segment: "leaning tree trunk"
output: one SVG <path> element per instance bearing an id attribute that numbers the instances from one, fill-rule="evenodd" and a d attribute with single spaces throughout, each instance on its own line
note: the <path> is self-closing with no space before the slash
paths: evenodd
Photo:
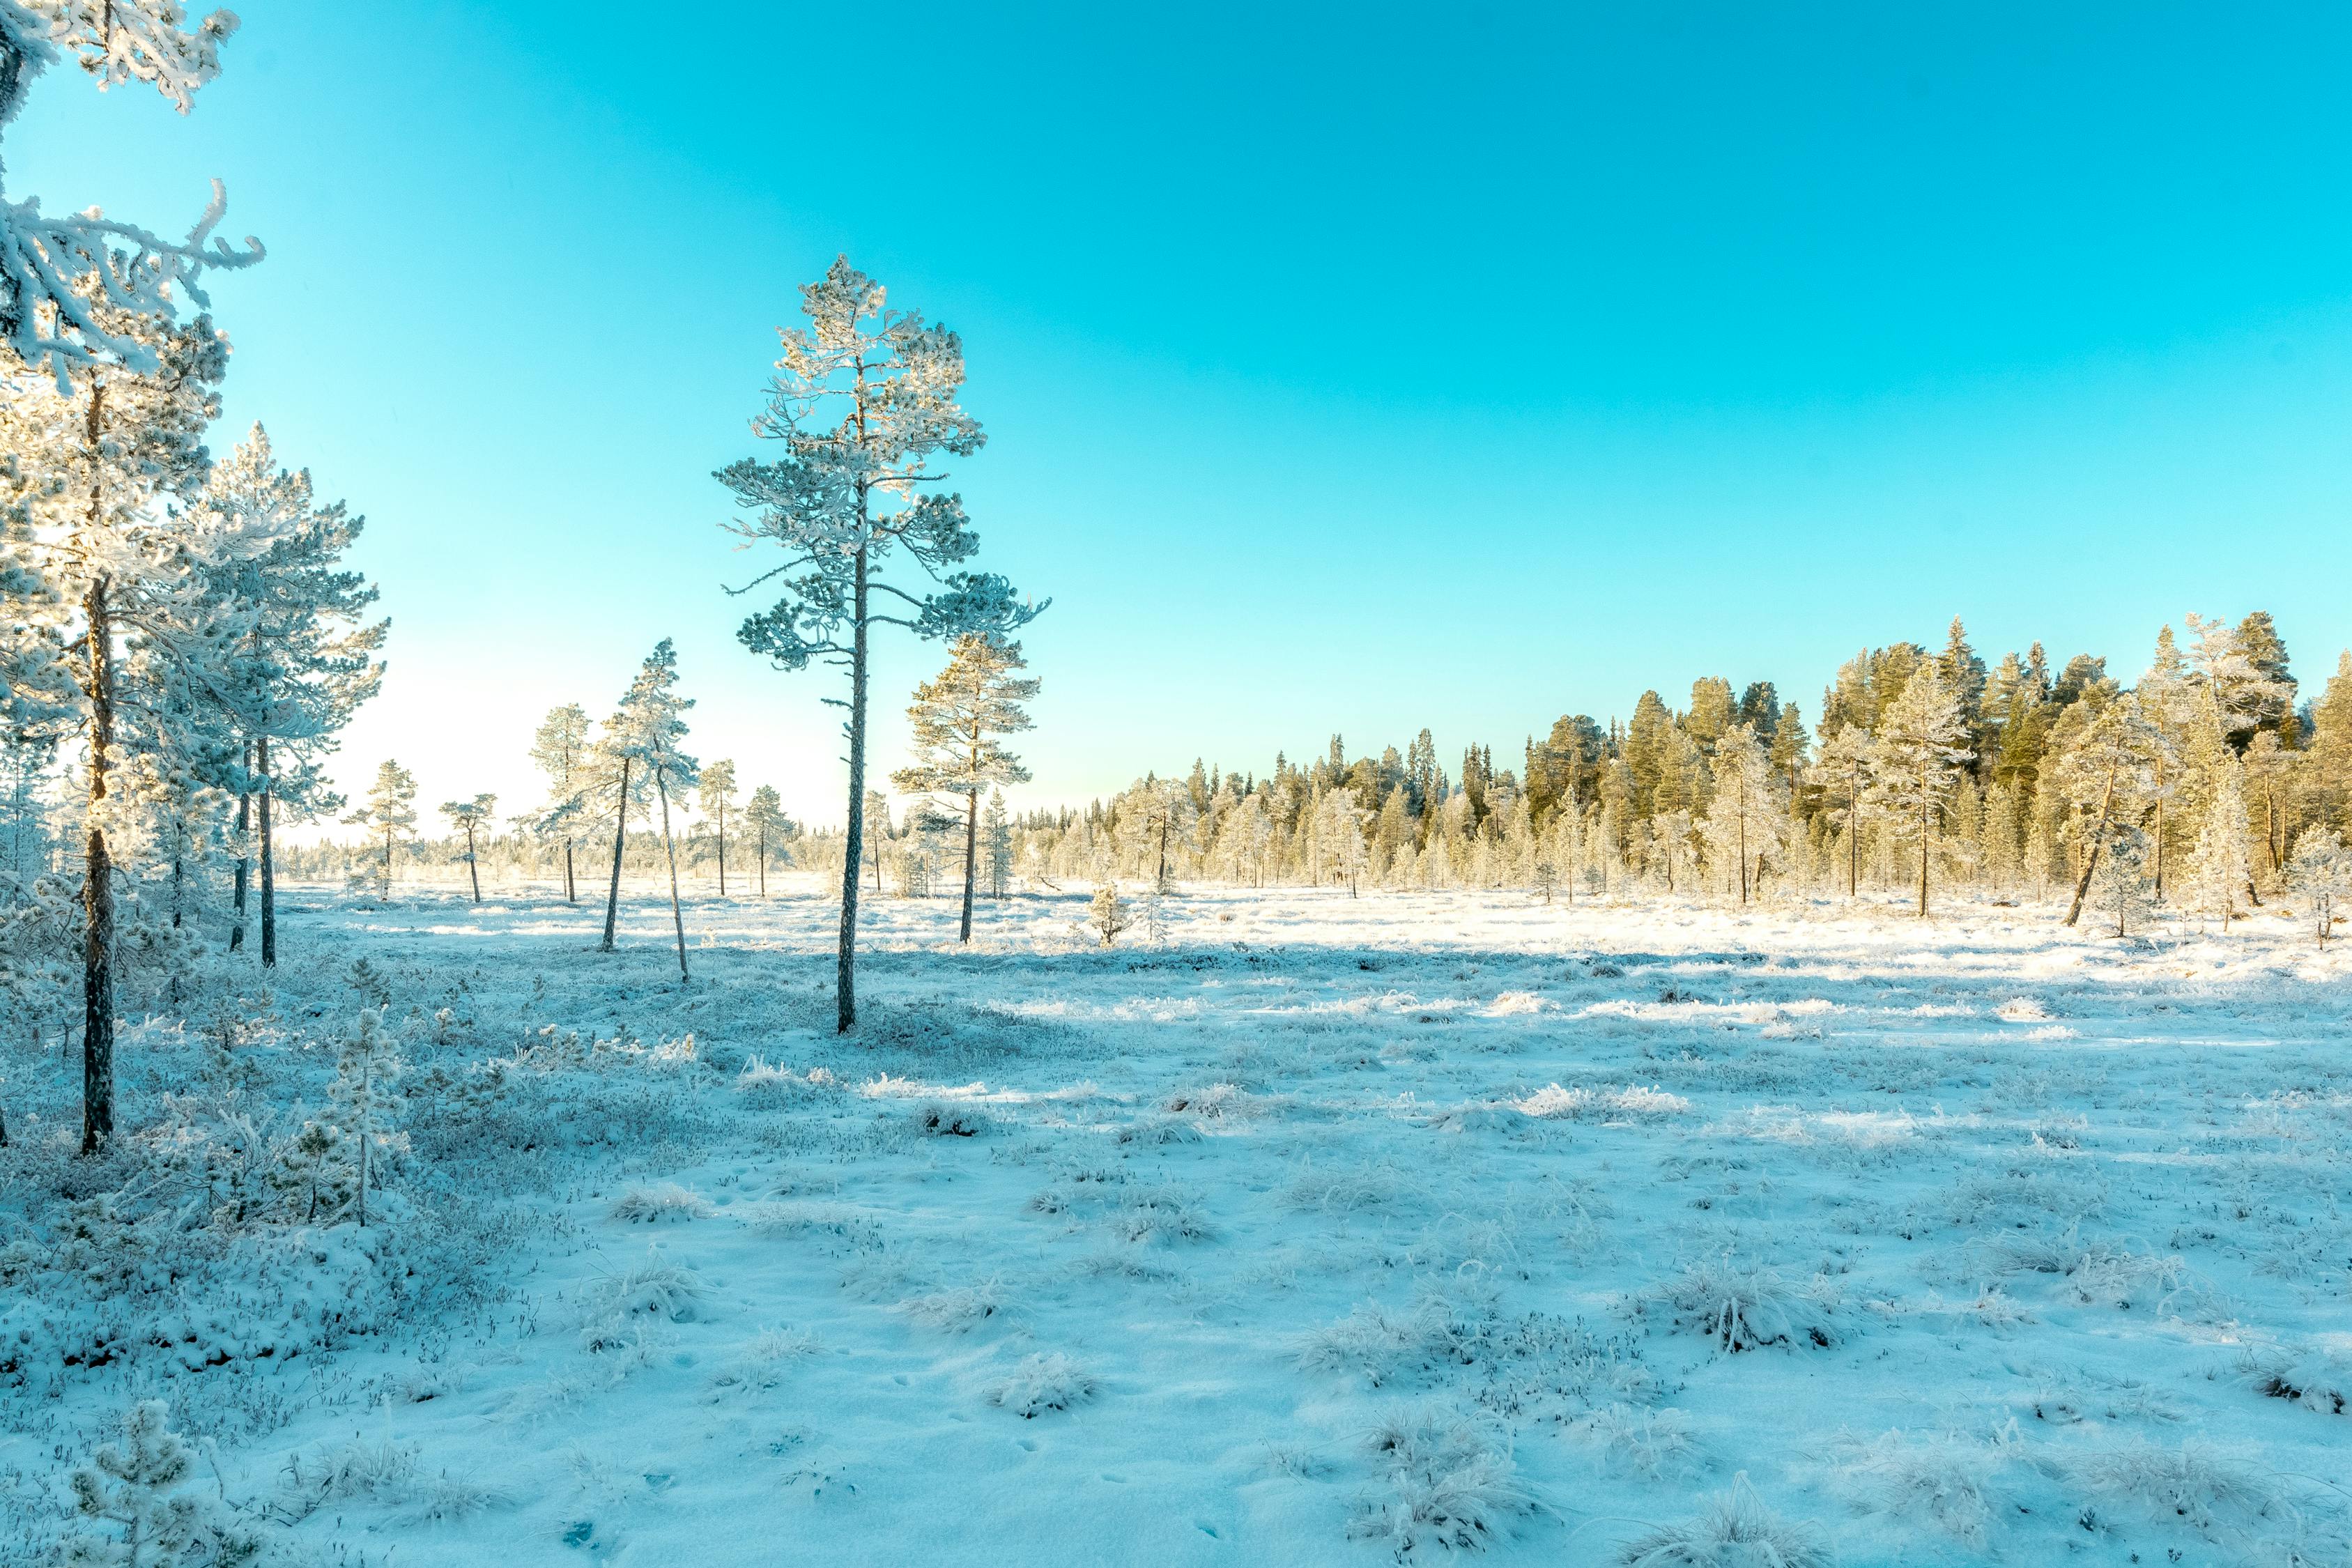
<path id="1" fill-rule="evenodd" d="M 856 552 L 852 664 L 848 816 L 836 970 L 837 1032 L 847 1033 L 856 1026 L 855 953 L 859 888 L 859 859 L 864 842 L 864 810 L 868 666 L 868 557 L 864 548 Z M 865 498 L 861 486 L 859 498 L 862 515 Z"/>
<path id="2" fill-rule="evenodd" d="M 86 602 L 90 714 L 85 889 L 83 1154 L 97 1152 L 112 1135 L 114 1017 L 113 963 L 115 921 L 110 855 L 103 825 L 112 745 L 113 699 L 107 580 L 102 574 L 92 582 Z M 89 421 L 94 447 L 98 422 L 98 395 L 94 394 Z M 94 487 L 91 509 L 95 514 L 98 503 Z"/>
<path id="3" fill-rule="evenodd" d="M 663 770 L 657 765 L 655 770 L 657 795 L 660 800 L 664 843 L 669 875 L 671 903 L 682 984 L 690 980 L 684 940 L 676 858 L 667 800 L 666 782 Z"/>
<path id="4" fill-rule="evenodd" d="M 968 795 L 966 841 L 964 861 L 964 878 L 960 941 L 968 943 L 971 934 L 977 860 L 977 786 Z"/>
<path id="5" fill-rule="evenodd" d="M 2111 817 L 2116 783 L 2116 770 L 2112 765 L 2104 786 L 2100 815 L 2090 841 L 2090 848 L 2076 885 L 2064 924 L 2072 928 L 2079 920 L 2105 840 Z"/>
<path id="6" fill-rule="evenodd" d="M 262 963 L 265 967 L 274 967 L 277 961 L 273 825 L 274 782 L 270 775 L 267 736 L 257 741 L 257 769 L 262 784 L 257 805 L 259 832 L 260 925 Z M 388 840 L 386 866 L 388 889 L 391 850 Z"/>
<path id="7" fill-rule="evenodd" d="M 623 770 L 620 780 L 616 823 L 607 909 L 601 947 L 604 952 L 614 952 L 617 922 L 617 903 L 625 844 L 631 759 L 625 754 Z"/>

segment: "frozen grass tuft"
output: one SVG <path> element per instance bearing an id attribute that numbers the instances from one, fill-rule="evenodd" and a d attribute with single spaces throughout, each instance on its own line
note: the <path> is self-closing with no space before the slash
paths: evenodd
<path id="1" fill-rule="evenodd" d="M 2010 1463 L 2023 1441 L 2013 1420 L 1985 1441 L 1952 1432 L 1916 1437 L 1897 1429 L 1844 1445 L 1838 1474 L 1840 1487 L 1858 1506 L 1908 1521 L 1924 1521 L 1967 1546 L 1983 1548 L 1993 1524 L 2011 1506 L 1999 1486 L 1999 1473 Z"/>
<path id="2" fill-rule="evenodd" d="M 1580 1087 L 1565 1089 L 1555 1082 L 1516 1103 L 1523 1115 L 1538 1119 L 1648 1121 L 1681 1114 L 1689 1110 L 1689 1100 L 1656 1088 L 1630 1085 L 1613 1089 Z"/>
<path id="3" fill-rule="evenodd" d="M 2155 1521 L 2179 1521 L 2201 1532 L 2210 1532 L 2219 1524 L 2245 1522 L 2270 1513 L 2280 1500 L 2270 1480 L 2193 1438 L 2175 1447 L 2138 1438 L 2075 1459 L 2066 1468 L 2070 1479 L 2095 1501 L 2133 1506 Z"/>
<path id="4" fill-rule="evenodd" d="M 1504 1538 L 1512 1519 L 1534 1510 L 1534 1496 L 1518 1481 L 1509 1445 L 1499 1434 L 1461 1412 L 1415 1404 L 1389 1410 L 1365 1436 L 1364 1448 L 1381 1474 L 1374 1485 L 1360 1497 L 1348 1527 L 1350 1537 L 1385 1542 L 1402 1561 L 1431 1543 L 1455 1550 L 1476 1550 Z"/>
<path id="5" fill-rule="evenodd" d="M 365 1499 L 392 1501 L 405 1498 L 421 1465 L 416 1445 L 404 1445 L 387 1438 L 373 1442 L 354 1438 L 307 1457 L 298 1454 L 289 1457 L 279 1482 L 279 1507 L 295 1518 L 306 1517 L 326 1503 Z"/>
<path id="6" fill-rule="evenodd" d="M 1700 1468 L 1699 1449 L 1685 1412 L 1670 1408 L 1645 1409 L 1613 1402 L 1591 1411 L 1580 1425 L 1578 1434 L 1599 1452 L 1602 1465 L 1614 1473 L 1637 1475 L 1653 1480 L 1680 1479 Z"/>
<path id="7" fill-rule="evenodd" d="M 992 1277 L 964 1286 L 954 1287 L 901 1300 L 891 1310 L 913 1324 L 947 1333 L 962 1334 L 1006 1313 L 1012 1305 L 1000 1279 Z"/>
<path id="8" fill-rule="evenodd" d="M 2352 1405 L 2352 1357 L 2301 1342 L 2242 1347 L 2234 1359 L 2232 1369 L 2240 1380 L 2266 1396 L 2284 1400 L 2323 1414 L 2344 1415 Z"/>
<path id="9" fill-rule="evenodd" d="M 1676 1328 L 1709 1337 L 1724 1352 L 1734 1353 L 1768 1346 L 1832 1346 L 1839 1337 L 1831 1319 L 1836 1306 L 1835 1295 L 1825 1280 L 1817 1279 L 1803 1287 L 1791 1286 L 1774 1268 L 1738 1261 L 1728 1254 L 1685 1267 L 1679 1274 L 1653 1287 L 1641 1300 L 1641 1306 L 1664 1309 Z"/>
<path id="10" fill-rule="evenodd" d="M 822 1067 L 813 1068 L 804 1075 L 796 1074 L 784 1065 L 770 1065 L 761 1056 L 752 1055 L 740 1072 L 734 1084 L 737 1091 L 755 1102 L 780 1105 L 809 1099 L 844 1094 L 846 1087 L 828 1069 Z"/>
<path id="11" fill-rule="evenodd" d="M 992 1130 L 993 1124 L 990 1118 L 974 1107 L 932 1100 L 922 1105 L 916 1113 L 916 1124 L 923 1132 L 935 1137 L 971 1138 L 985 1135 Z"/>
<path id="12" fill-rule="evenodd" d="M 1005 1378 L 991 1385 L 985 1394 L 989 1403 L 1029 1420 L 1049 1411 L 1063 1411 L 1094 1397 L 1100 1388 L 1098 1378 L 1060 1352 L 1030 1354 Z"/>
<path id="13" fill-rule="evenodd" d="M 1130 1242 L 1169 1244 L 1203 1240 L 1214 1235 L 1214 1227 L 1195 1193 L 1172 1185 L 1154 1185 L 1129 1192 L 1108 1219 L 1119 1237 Z"/>
<path id="14" fill-rule="evenodd" d="M 1743 1470 L 1736 1476 L 1730 1490 L 1710 1499 L 1695 1518 L 1659 1529 L 1621 1548 L 1617 1561 L 1626 1568 L 1832 1568 L 1834 1554 L 1809 1523 L 1782 1521 L 1763 1505 Z"/>
<path id="15" fill-rule="evenodd" d="M 823 1353 L 825 1344 L 816 1334 L 804 1330 L 763 1328 L 743 1343 L 727 1364 L 712 1375 L 710 1382 L 714 1394 L 765 1392 L 782 1384 L 791 1365 Z"/>
<path id="16" fill-rule="evenodd" d="M 666 1183 L 651 1186 L 629 1188 L 609 1206 L 608 1216 L 615 1221 L 633 1224 L 680 1223 L 708 1217 L 714 1212 L 710 1205 L 698 1194 L 677 1184 Z"/>
<path id="17" fill-rule="evenodd" d="M 639 1315 L 673 1322 L 690 1321 L 709 1294 L 698 1274 L 688 1267 L 667 1262 L 656 1254 L 616 1275 L 608 1275 L 590 1283 L 586 1294 L 592 1308 L 591 1322 L 615 1321 Z"/>

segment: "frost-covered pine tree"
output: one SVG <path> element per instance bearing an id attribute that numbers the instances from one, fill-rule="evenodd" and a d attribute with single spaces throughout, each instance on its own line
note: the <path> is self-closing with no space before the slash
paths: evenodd
<path id="1" fill-rule="evenodd" d="M 391 758 L 381 763 L 364 805 L 345 821 L 367 827 L 382 843 L 379 871 L 380 896 L 388 900 L 392 882 L 395 852 L 399 842 L 414 834 L 418 819 L 415 805 L 417 787 L 414 775 Z"/>
<path id="2" fill-rule="evenodd" d="M 1959 695 L 1939 659 L 1922 662 L 1880 717 L 1870 760 L 1870 797 L 1876 809 L 1885 814 L 1898 841 L 1916 847 L 1917 913 L 1924 919 L 1929 909 L 1930 868 L 1943 816 L 1970 752 Z"/>
<path id="3" fill-rule="evenodd" d="M 1359 807 L 1354 788 L 1342 785 L 1327 790 L 1317 805 L 1313 826 L 1317 851 L 1325 877 L 1348 885 L 1351 898 L 1359 897 L 1359 886 L 1368 859 L 1364 828 L 1367 814 Z"/>
<path id="4" fill-rule="evenodd" d="M 690 980 L 678 891 L 675 847 L 669 814 L 670 789 L 691 789 L 699 780 L 699 763 L 679 748 L 688 731 L 683 715 L 695 702 L 677 693 L 677 668 L 673 639 L 663 638 L 646 658 L 608 726 L 604 744 L 610 754 L 619 760 L 623 775 L 621 817 L 625 824 L 627 779 L 632 773 L 652 785 L 659 805 L 661 831 L 668 871 L 676 943 L 682 981 Z M 608 904 L 606 947 L 611 948 L 616 914 L 622 840 L 616 837 L 612 889 Z"/>
<path id="5" fill-rule="evenodd" d="M 365 617 L 380 595 L 374 585 L 341 563 L 365 527 L 341 502 L 318 503 L 308 472 L 279 469 L 266 431 L 257 423 L 238 448 L 212 468 L 197 512 L 208 534 L 212 595 L 227 637 L 229 676 L 224 698 L 240 752 L 228 781 L 237 794 L 240 834 L 251 816 L 257 820 L 261 957 L 266 968 L 277 960 L 274 829 L 278 809 L 299 821 L 338 810 L 343 803 L 326 784 L 321 769 L 356 710 L 379 692 L 385 667 L 379 658 L 390 623 Z M 240 867 L 235 946 L 242 934 L 245 878 Z"/>
<path id="6" fill-rule="evenodd" d="M 2240 895 L 2250 883 L 2252 866 L 2242 766 L 2234 756 L 2226 756 L 2216 763 L 2206 785 L 2206 799 L 2190 862 L 2190 880 L 2195 906 L 2220 915 L 2225 935 L 2235 914 Z"/>
<path id="7" fill-rule="evenodd" d="M 981 825 L 982 860 L 992 900 L 1003 900 L 1009 894 L 1015 859 L 1015 845 L 1002 792 L 992 792 Z"/>
<path id="8" fill-rule="evenodd" d="M 746 587 L 781 579 L 783 593 L 773 606 L 747 619 L 739 634 L 745 646 L 784 670 L 801 670 L 816 658 L 847 669 L 847 821 L 836 973 L 837 1028 L 845 1033 L 855 1026 L 855 952 L 866 791 L 870 637 L 877 626 L 895 626 L 929 638 L 976 633 L 1008 637 L 1045 607 L 1017 603 L 1010 583 L 996 574 L 950 571 L 978 550 L 959 497 L 933 489 L 946 478 L 933 462 L 978 452 L 985 437 L 955 400 L 965 374 L 960 338 L 911 311 L 890 310 L 883 287 L 840 258 L 803 292 L 806 328 L 779 330 L 782 348 L 765 412 L 753 422 L 754 433 L 783 447 L 781 459 L 738 461 L 717 476 L 752 517 L 736 531 L 782 547 L 785 559 Z M 938 586 L 919 595 L 885 579 L 891 555 L 901 548 Z"/>
<path id="9" fill-rule="evenodd" d="M 464 839 L 465 847 L 461 857 L 469 872 L 472 901 L 478 904 L 481 900 L 478 870 L 478 838 L 490 827 L 497 798 L 496 794 L 480 794 L 471 799 L 444 803 L 438 809 L 440 814 Z"/>
<path id="10" fill-rule="evenodd" d="M 755 836 L 757 847 L 758 891 L 763 899 L 766 895 L 765 876 L 775 847 L 784 842 L 796 828 L 782 806 L 780 796 L 772 786 L 761 784 L 753 791 L 744 808 L 743 820 Z"/>
<path id="11" fill-rule="evenodd" d="M 2324 944 L 2329 938 L 2339 910 L 2352 899 L 2352 853 L 2336 829 L 2321 824 L 2306 826 L 2297 837 L 2286 868 L 2286 889 L 2303 903 L 2314 924 L 2315 940 Z"/>
<path id="12" fill-rule="evenodd" d="M 111 1135 L 118 923 L 113 849 L 136 803 L 116 792 L 126 757 L 116 736 L 129 700 L 147 721 L 149 742 L 173 752 L 166 767 L 201 753 L 212 729 L 196 694 L 215 695 L 226 679 L 193 561 L 194 535 L 179 502 L 198 489 L 210 461 L 201 437 L 216 412 L 226 345 L 204 319 L 174 331 L 93 300 L 90 319 L 109 323 L 118 341 L 143 346 L 155 366 L 150 374 L 61 361 L 55 385 L 18 376 L 0 405 L 0 511 L 10 516 L 16 570 L 9 585 L 12 607 L 37 618 L 38 631 L 17 643 L 9 674 L 68 711 L 83 735 L 84 1150 L 94 1151 Z"/>
<path id="13" fill-rule="evenodd" d="M 2137 693 L 2126 693 L 2108 703 L 2058 758 L 2048 795 L 2068 808 L 2084 857 L 2065 921 L 2070 927 L 2079 921 L 2102 858 L 2116 834 L 2150 814 L 2161 798 L 2160 771 L 2172 758 L 2170 741 L 2145 710 Z M 2152 873 L 2158 856 L 2158 838 L 2153 830 L 2145 847 Z"/>
<path id="14" fill-rule="evenodd" d="M 1132 924 L 1133 916 L 1130 903 L 1120 894 L 1116 881 L 1106 881 L 1097 887 L 1089 904 L 1089 922 L 1100 936 L 1102 946 L 1113 946 L 1118 936 Z"/>
<path id="15" fill-rule="evenodd" d="M 1027 782 L 1030 772 L 1002 743 L 1002 738 L 1033 727 L 1024 705 L 1036 697 L 1041 682 L 1017 673 L 1026 668 L 1019 643 L 973 633 L 956 637 L 949 662 L 938 677 L 919 686 L 908 711 L 915 763 L 892 773 L 893 785 L 905 793 L 954 796 L 963 821 L 963 885 L 959 941 L 970 942 L 978 868 L 980 794 L 992 784 Z"/>
<path id="16" fill-rule="evenodd" d="M 574 848 L 589 809 L 588 799 L 592 781 L 589 743 L 590 722 L 584 709 L 576 702 L 551 709 L 535 733 L 530 752 L 531 760 L 549 779 L 548 799 L 531 820 L 536 832 L 561 842 L 566 902 L 577 902 Z"/>
<path id="17" fill-rule="evenodd" d="M 2090 906 L 2113 918 L 2118 938 L 2128 936 L 2131 924 L 2145 919 L 2152 907 L 2152 886 L 2148 870 L 2149 836 L 2137 826 L 2124 826 L 2110 834 L 2088 889 Z"/>
<path id="18" fill-rule="evenodd" d="M 715 840 L 719 897 L 726 897 L 728 828 L 730 816 L 736 811 L 737 783 L 735 766 L 730 759 L 714 760 L 702 767 L 697 798 L 700 811 L 710 825 Z"/>
<path id="19" fill-rule="evenodd" d="M 400 1099 L 395 1087 L 403 1067 L 393 1036 L 384 1028 L 380 1009 L 363 1009 L 339 1048 L 337 1072 L 328 1089 L 339 1123 L 350 1139 L 356 1222 L 362 1229 L 367 1226 L 368 1194 L 375 1180 L 376 1155 L 404 1151 L 407 1136 L 396 1125 Z"/>
<path id="20" fill-rule="evenodd" d="M 1810 772 L 1811 780 L 1823 791 L 1828 802 L 1824 811 L 1830 823 L 1843 833 L 1846 850 L 1845 878 L 1849 899 L 1857 897 L 1864 815 L 1870 778 L 1872 750 L 1869 733 L 1858 723 L 1849 723 L 1828 734 Z"/>
<path id="21" fill-rule="evenodd" d="M 77 1516 L 111 1531 L 111 1536 L 78 1535 L 64 1543 L 58 1559 L 63 1568 L 159 1568 L 199 1562 L 217 1565 L 251 1563 L 260 1554 L 263 1542 L 254 1528 L 199 1494 L 183 1490 L 194 1475 L 194 1457 L 183 1437 L 170 1430 L 167 1405 L 160 1399 L 136 1405 L 125 1418 L 122 1441 L 103 1446 L 70 1476 Z"/>
<path id="22" fill-rule="evenodd" d="M 108 219 L 95 205 L 49 216 L 37 196 L 12 200 L 0 185 L 0 346 L 25 367 L 47 373 L 62 393 L 75 375 L 104 369 L 151 374 L 161 368 L 154 340 L 136 330 L 138 324 L 168 322 L 182 297 L 205 309 L 204 271 L 245 267 L 262 258 L 261 245 L 248 237 L 240 251 L 210 237 L 225 208 L 224 188 L 215 180 L 211 200 L 184 241 L 169 241 L 132 225 Z M 0 0 L 0 135 L 5 133 L 40 76 L 68 58 L 104 88 L 132 81 L 152 85 L 185 114 L 198 90 L 218 75 L 219 47 L 238 26 L 232 13 L 215 10 L 190 30 L 179 0 Z"/>
<path id="23" fill-rule="evenodd" d="M 1787 819 L 1787 802 L 1781 792 L 1780 778 L 1749 724 L 1740 723 L 1725 730 L 1716 744 L 1714 788 L 1704 831 L 1711 864 L 1729 869 L 1722 879 L 1727 888 L 1736 888 L 1740 904 L 1747 904 L 1766 859 L 1780 853 L 1781 834 Z"/>

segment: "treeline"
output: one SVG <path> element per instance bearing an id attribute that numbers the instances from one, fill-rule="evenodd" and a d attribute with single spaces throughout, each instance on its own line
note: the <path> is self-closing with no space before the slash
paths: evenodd
<path id="1" fill-rule="evenodd" d="M 2320 696 L 2305 702 L 2271 616 L 2258 612 L 2233 625 L 2189 616 L 2185 644 L 2168 626 L 2129 683 L 2088 654 L 2054 669 L 2040 645 L 1988 662 L 1955 620 L 1940 649 L 1906 640 L 1856 654 L 1829 682 L 1812 722 L 1769 681 L 1699 680 L 1679 709 L 1648 690 L 1623 721 L 1565 714 L 1504 767 L 1488 746 L 1471 746 L 1449 773 L 1425 729 L 1407 747 L 1350 756 L 1338 735 L 1309 763 L 1279 756 L 1263 777 L 1196 762 L 1188 772 L 1151 775 L 1087 808 L 989 820 L 982 884 L 1181 879 L 1401 888 L 1522 887 L 1566 898 L 1659 890 L 1733 898 L 1904 889 L 1924 912 L 1944 889 L 1999 899 L 2063 897 L 2072 918 L 2094 905 L 2126 922 L 2143 903 L 2164 902 L 2228 921 L 2293 885 L 2299 852 L 2314 886 L 2342 876 L 2341 837 L 2352 828 L 2352 654 L 2341 658 Z M 914 888 L 936 881 L 940 857 L 916 817 L 883 847 Z"/>

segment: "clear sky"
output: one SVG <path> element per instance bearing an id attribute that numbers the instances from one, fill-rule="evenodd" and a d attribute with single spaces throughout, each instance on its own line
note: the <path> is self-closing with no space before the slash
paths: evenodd
<path id="1" fill-rule="evenodd" d="M 216 289 L 236 347 L 222 448 L 252 419 L 371 521 L 361 552 L 394 621 L 389 681 L 345 743 L 347 786 L 396 753 L 434 802 L 486 788 L 530 804 L 529 731 L 559 700 L 606 710 L 654 640 L 677 637 L 703 756 L 728 754 L 814 821 L 840 816 L 834 676 L 773 674 L 738 647 L 726 501 L 709 471 L 745 452 L 779 324 L 837 250 L 961 333 L 989 447 L 955 473 L 995 567 L 1056 603 L 1025 639 L 1044 683 L 1027 801 L 1078 800 L 1196 755 L 1250 769 L 1344 732 L 1352 753 L 1431 727 L 1448 763 L 1474 740 L 1509 752 L 1564 710 L 1623 715 L 1646 685 L 1679 702 L 1696 676 L 1771 679 L 1811 710 L 1836 662 L 1864 643 L 1937 638 L 1958 613 L 1988 655 L 2036 639 L 2137 670 L 2165 619 L 2271 608 L 2310 692 L 2352 631 L 2352 118 L 2342 110 L 2352 13 L 2337 6 L 1423 5 L 667 7 L 500 0 L 246 0 L 222 78 L 183 121 L 158 100 L 51 74 L 7 139 L 12 190 L 173 228 L 225 177 L 231 232 L 262 236 L 271 259 Z M 880 664 L 881 763 L 899 763 L 903 695 L 937 655 L 901 645 Z"/>

